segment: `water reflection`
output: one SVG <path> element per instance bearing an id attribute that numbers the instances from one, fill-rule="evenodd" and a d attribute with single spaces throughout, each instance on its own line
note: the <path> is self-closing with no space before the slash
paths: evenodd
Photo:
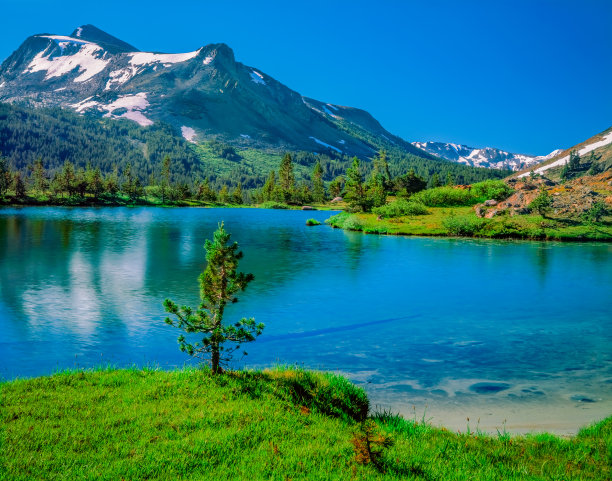
<path id="1" fill-rule="evenodd" d="M 176 349 L 176 331 L 164 325 L 163 299 L 169 297 L 181 304 L 196 306 L 199 301 L 197 278 L 204 265 L 204 244 L 222 219 L 245 253 L 241 268 L 257 277 L 235 305 L 228 309 L 228 319 L 252 316 L 266 324 L 265 335 L 249 347 L 249 366 L 266 366 L 277 361 L 344 371 L 368 387 L 374 399 L 395 406 L 444 402 L 447 407 L 466 399 L 518 399 L 542 403 L 571 402 L 579 396 L 597 400 L 590 409 L 612 408 L 612 384 L 601 381 L 612 378 L 612 320 L 611 316 L 612 246 L 604 244 L 569 244 L 397 237 L 366 235 L 325 227 L 305 227 L 305 220 L 312 216 L 323 222 L 328 212 L 287 212 L 235 209 L 72 209 L 29 208 L 0 210 L 0 376 L 35 375 L 74 365 L 76 355 L 80 366 L 97 365 L 101 359 L 120 365 L 154 362 L 166 367 L 181 365 L 186 358 Z"/>

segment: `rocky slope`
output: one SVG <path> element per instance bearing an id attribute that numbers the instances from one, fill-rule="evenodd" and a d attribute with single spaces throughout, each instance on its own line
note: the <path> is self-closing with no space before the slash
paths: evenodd
<path id="1" fill-rule="evenodd" d="M 565 165 L 569 163 L 570 155 L 572 151 L 576 152 L 580 158 L 577 174 L 584 173 L 590 170 L 591 173 L 595 173 L 605 171 L 612 169 L 612 127 L 592 137 L 583 142 L 560 152 L 545 161 L 535 169 L 525 169 L 518 173 L 517 177 L 525 177 L 533 170 L 534 174 L 541 174 L 555 180 L 560 180 L 562 170 Z"/>
<path id="2" fill-rule="evenodd" d="M 0 101 L 23 102 L 36 106 L 60 106 L 70 108 L 80 113 L 115 118 L 127 118 L 143 126 L 162 120 L 180 130 L 184 138 L 192 142 L 216 138 L 235 145 L 309 151 L 370 157 L 381 147 L 398 148 L 403 152 L 426 158 L 434 157 L 388 132 L 368 113 L 363 110 L 326 103 L 303 97 L 260 70 L 236 61 L 232 50 L 226 44 L 210 44 L 191 52 L 172 54 L 143 52 L 89 24 L 78 28 L 70 35 L 39 34 L 28 38 L 0 67 Z"/>

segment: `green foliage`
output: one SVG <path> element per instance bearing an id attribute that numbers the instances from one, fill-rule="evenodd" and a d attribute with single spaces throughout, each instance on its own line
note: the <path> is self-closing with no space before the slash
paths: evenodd
<path id="1" fill-rule="evenodd" d="M 499 201 L 506 199 L 514 192 L 504 181 L 498 180 L 486 180 L 481 182 L 476 183 L 471 186 L 471 193 L 481 201 L 492 199 Z"/>
<path id="2" fill-rule="evenodd" d="M 281 192 L 283 201 L 290 202 L 294 193 L 295 179 L 291 154 L 287 153 L 282 158 L 279 168 L 279 185 Z"/>
<path id="3" fill-rule="evenodd" d="M 208 142 L 208 145 L 213 154 L 224 159 L 229 160 L 233 162 L 239 162 L 242 158 L 236 151 L 232 146 L 216 140 L 212 140 Z"/>
<path id="4" fill-rule="evenodd" d="M 407 196 L 425 189 L 427 186 L 427 182 L 422 178 L 416 175 L 416 174 L 413 168 L 407 173 L 398 177 L 394 180 L 395 188 L 401 195 Z"/>
<path id="5" fill-rule="evenodd" d="M 583 169 L 580 164 L 580 157 L 576 150 L 572 150 L 569 156 L 569 160 L 564 166 L 560 174 L 561 180 L 569 180 L 576 177 L 580 175 L 580 174 Z"/>
<path id="6" fill-rule="evenodd" d="M 325 222 L 333 227 L 341 228 L 348 230 L 360 231 L 364 229 L 364 224 L 356 214 L 352 214 L 344 212 L 335 215 L 328 218 Z"/>
<path id="7" fill-rule="evenodd" d="M 322 203 L 325 201 L 325 188 L 323 180 L 323 169 L 320 162 L 318 160 L 313 169 L 312 179 L 313 187 L 312 195 L 315 202 Z"/>
<path id="8" fill-rule="evenodd" d="M 605 203 L 606 202 L 598 201 L 593 204 L 589 209 L 582 214 L 582 218 L 587 222 L 598 222 L 605 216 L 609 214 L 609 209 Z"/>
<path id="9" fill-rule="evenodd" d="M 430 207 L 464 206 L 473 205 L 477 202 L 477 198 L 470 190 L 457 188 L 449 186 L 443 186 L 418 192 L 411 197 L 413 201 L 418 202 Z"/>
<path id="10" fill-rule="evenodd" d="M 345 199 L 351 207 L 360 209 L 365 212 L 369 211 L 372 206 L 372 199 L 368 194 L 368 187 L 364 182 L 363 174 L 361 172 L 359 159 L 354 156 L 352 166 L 346 171 L 345 186 Z"/>
<path id="11" fill-rule="evenodd" d="M 7 159 L 6 159 L 0 155 L 0 196 L 4 196 L 11 184 L 11 173 L 9 168 Z"/>
<path id="12" fill-rule="evenodd" d="M 412 201 L 408 201 L 401 199 L 373 209 L 373 213 L 384 218 L 391 218 L 405 216 L 426 215 L 430 213 L 427 209 L 424 204 Z"/>
<path id="13" fill-rule="evenodd" d="M 307 220 L 306 223 L 307 226 L 316 226 L 322 224 L 318 220 L 311 218 Z"/>
<path id="14" fill-rule="evenodd" d="M 465 215 L 459 216 L 451 214 L 443 220 L 442 224 L 447 230 L 449 234 L 457 236 L 473 236 L 486 225 L 487 221 L 485 219 L 479 218 L 474 215 Z"/>
<path id="15" fill-rule="evenodd" d="M 254 319 L 244 318 L 234 324 L 223 324 L 224 311 L 227 305 L 238 301 L 236 294 L 244 290 L 255 277 L 251 274 L 246 274 L 237 271 L 238 262 L 243 256 L 236 242 L 230 244 L 230 234 L 225 231 L 222 222 L 213 235 L 213 240 L 206 240 L 205 246 L 207 266 L 199 277 L 201 304 L 197 310 L 184 306 L 180 307 L 168 298 L 164 302 L 165 311 L 175 315 L 177 320 L 166 318 L 165 322 L 184 331 L 188 334 L 198 334 L 203 336 L 201 340 L 192 344 L 182 334 L 178 339 L 181 351 L 186 352 L 191 356 L 210 361 L 213 374 L 221 373 L 221 365 L 229 362 L 234 351 L 240 348 L 241 344 L 254 341 L 263 331 L 264 324 L 256 324 Z M 233 347 L 225 347 L 226 342 L 236 343 Z"/>
<path id="16" fill-rule="evenodd" d="M 267 201 L 262 203 L 258 206 L 261 208 L 272 209 L 288 209 L 291 207 L 288 205 L 280 202 L 272 201 Z"/>
<path id="17" fill-rule="evenodd" d="M 544 217 L 549 210 L 552 204 L 552 199 L 548 191 L 541 189 L 538 195 L 528 206 L 531 211 L 535 211 Z"/>
<path id="18" fill-rule="evenodd" d="M 329 189 L 330 195 L 332 199 L 341 196 L 343 190 L 344 184 L 344 179 L 342 176 L 338 176 L 331 181 L 329 185 Z"/>

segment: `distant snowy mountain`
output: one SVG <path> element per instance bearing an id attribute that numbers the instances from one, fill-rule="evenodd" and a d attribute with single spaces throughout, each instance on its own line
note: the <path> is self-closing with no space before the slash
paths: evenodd
<path id="1" fill-rule="evenodd" d="M 444 159 L 477 167 L 493 168 L 498 169 L 506 169 L 517 171 L 524 169 L 553 157 L 558 154 L 561 150 L 556 150 L 545 156 L 531 156 L 506 152 L 492 147 L 479 148 L 475 148 L 464 145 L 452 143 L 430 142 L 412 142 L 413 145 L 431 154 Z"/>
<path id="2" fill-rule="evenodd" d="M 25 102 L 32 106 L 62 106 L 88 115 L 130 119 L 144 127 L 160 120 L 174 126 L 190 143 L 215 138 L 236 145 L 340 154 L 370 158 L 381 148 L 398 148 L 405 153 L 428 159 L 432 156 L 387 131 L 369 113 L 359 109 L 331 104 L 303 97 L 260 70 L 236 61 L 232 50 L 226 44 L 210 44 L 191 52 L 174 54 L 143 52 L 91 25 L 85 25 L 74 30 L 71 35 L 38 34 L 28 38 L 0 67 L 0 102 Z"/>

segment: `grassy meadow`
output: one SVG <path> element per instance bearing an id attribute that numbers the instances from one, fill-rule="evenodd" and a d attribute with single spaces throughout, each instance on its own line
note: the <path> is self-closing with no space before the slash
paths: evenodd
<path id="1" fill-rule="evenodd" d="M 288 368 L 270 370 L 229 372 L 215 377 L 208 370 L 188 369 L 167 372 L 148 369 L 72 371 L 31 379 L 21 379 L 0 383 L 0 480 L 65 479 L 135 480 L 146 479 L 320 479 L 523 480 L 610 479 L 612 459 L 612 417 L 584 429 L 574 438 L 561 438 L 547 434 L 513 437 L 503 432 L 490 436 L 477 432 L 453 433 L 417 420 L 407 420 L 389 413 L 370 413 L 366 393 L 339 375 Z"/>

